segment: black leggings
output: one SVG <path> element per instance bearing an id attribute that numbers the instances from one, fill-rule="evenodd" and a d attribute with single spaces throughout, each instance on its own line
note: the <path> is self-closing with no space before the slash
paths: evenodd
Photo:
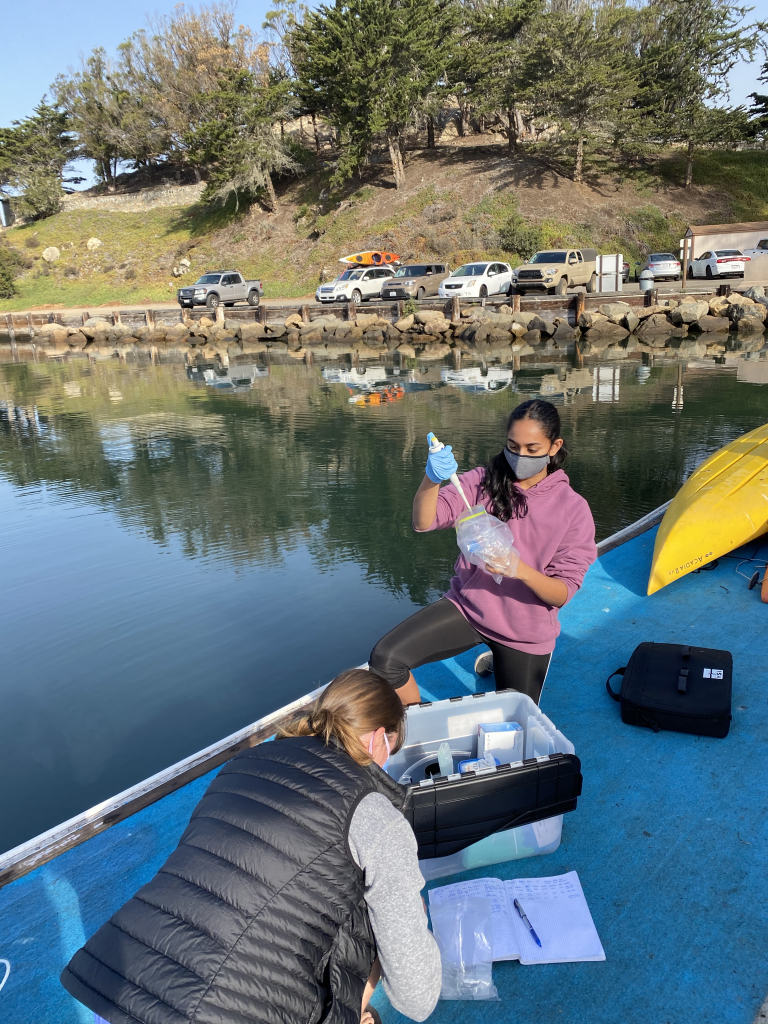
<path id="1" fill-rule="evenodd" d="M 406 684 L 411 670 L 421 665 L 453 657 L 479 644 L 486 644 L 493 652 L 496 689 L 512 688 L 528 695 L 538 704 L 552 654 L 536 655 L 520 651 L 485 637 L 474 628 L 451 601 L 443 598 L 427 606 L 402 622 L 382 638 L 373 649 L 369 661 L 370 667 L 397 689 Z"/>

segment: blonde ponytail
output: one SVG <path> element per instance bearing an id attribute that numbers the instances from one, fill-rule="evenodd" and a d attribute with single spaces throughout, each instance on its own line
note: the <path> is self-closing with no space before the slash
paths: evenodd
<path id="1" fill-rule="evenodd" d="M 399 697 L 391 685 L 376 673 L 365 669 L 351 669 L 342 673 L 332 681 L 313 705 L 277 730 L 278 737 L 317 736 L 328 745 L 333 737 L 355 761 L 364 766 L 370 764 L 373 759 L 360 743 L 360 736 L 384 726 L 388 734 L 396 733 L 397 739 L 392 746 L 392 752 L 399 750 L 405 740 L 405 710 Z"/>

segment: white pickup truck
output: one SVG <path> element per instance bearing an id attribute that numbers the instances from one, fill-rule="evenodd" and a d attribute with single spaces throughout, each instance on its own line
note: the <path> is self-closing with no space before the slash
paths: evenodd
<path id="1" fill-rule="evenodd" d="M 759 257 L 768 256 L 768 237 L 759 241 L 756 248 L 742 250 L 745 257 L 749 257 L 751 260 Z"/>
<path id="2" fill-rule="evenodd" d="M 209 309 L 214 310 L 221 304 L 228 307 L 239 301 L 247 301 L 250 306 L 257 306 L 263 293 L 262 282 L 258 280 L 245 280 L 239 272 L 231 271 L 209 272 L 202 275 L 194 285 L 180 288 L 177 293 L 177 299 L 181 307 L 191 307 L 195 305 L 204 305 Z"/>

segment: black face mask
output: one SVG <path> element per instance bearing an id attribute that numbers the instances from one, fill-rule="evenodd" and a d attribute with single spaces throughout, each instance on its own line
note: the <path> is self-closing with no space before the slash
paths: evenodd
<path id="1" fill-rule="evenodd" d="M 503 450 L 505 457 L 510 467 L 518 480 L 527 480 L 536 475 L 548 466 L 551 460 L 550 455 L 540 456 L 527 456 L 513 453 L 506 446 Z"/>

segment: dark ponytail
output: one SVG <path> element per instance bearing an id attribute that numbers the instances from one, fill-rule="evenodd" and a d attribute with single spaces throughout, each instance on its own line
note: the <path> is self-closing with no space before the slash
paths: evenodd
<path id="1" fill-rule="evenodd" d="M 482 486 L 483 491 L 490 501 L 492 513 L 505 523 L 513 518 L 522 518 L 527 514 L 528 508 L 525 493 L 516 486 L 517 478 L 508 463 L 503 450 L 487 464 Z M 507 433 L 514 422 L 524 419 L 531 419 L 538 423 L 543 433 L 551 443 L 561 437 L 561 422 L 557 409 L 551 403 L 541 399 L 533 399 L 520 404 L 512 412 L 507 423 Z M 557 453 L 551 458 L 547 468 L 547 474 L 551 474 L 562 467 L 567 457 L 566 447 L 564 443 Z"/>

